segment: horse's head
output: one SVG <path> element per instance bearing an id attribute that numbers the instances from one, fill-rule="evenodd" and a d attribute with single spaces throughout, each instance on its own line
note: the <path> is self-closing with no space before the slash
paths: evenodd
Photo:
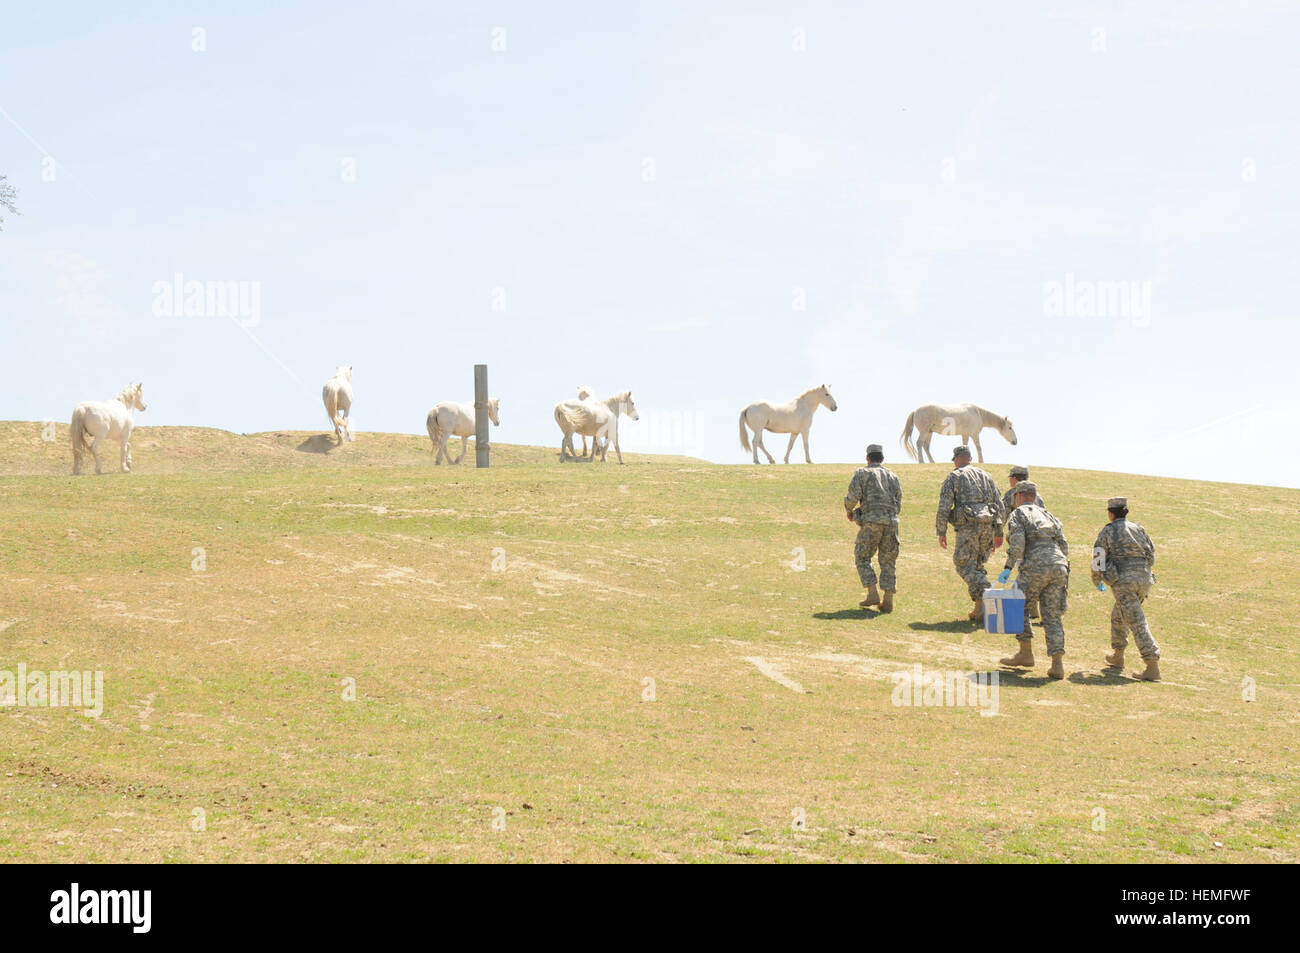
<path id="1" fill-rule="evenodd" d="M 336 370 L 336 377 L 344 379 L 350 382 L 352 378 L 353 369 L 351 365 L 340 365 Z"/>
<path id="2" fill-rule="evenodd" d="M 488 415 L 493 425 L 499 426 L 499 407 L 500 403 L 499 399 L 491 399 L 488 403 Z"/>
<path id="3" fill-rule="evenodd" d="M 578 400 L 586 400 L 594 397 L 595 393 L 593 389 L 588 385 L 583 385 L 578 388 Z"/>
<path id="4" fill-rule="evenodd" d="M 126 407 L 144 411 L 148 408 L 143 397 L 143 386 L 141 382 L 138 384 L 129 385 L 118 395 L 118 400 L 123 403 Z"/>
<path id="5" fill-rule="evenodd" d="M 639 421 L 639 414 L 633 400 L 631 392 L 629 391 L 619 396 L 619 409 L 620 413 L 627 415 L 632 421 Z"/>
<path id="6" fill-rule="evenodd" d="M 1018 442 L 1017 436 L 1012 425 L 1010 418 L 1004 418 L 1002 425 L 999 427 L 999 431 L 1004 438 L 1012 445 L 1016 445 Z"/>
<path id="7" fill-rule="evenodd" d="M 833 412 L 838 409 L 837 403 L 832 396 L 827 385 L 822 385 L 817 391 L 819 401 Z"/>

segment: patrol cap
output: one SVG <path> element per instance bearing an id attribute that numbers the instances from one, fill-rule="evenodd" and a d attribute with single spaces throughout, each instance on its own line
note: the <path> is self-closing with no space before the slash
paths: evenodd
<path id="1" fill-rule="evenodd" d="M 1127 498 L 1123 497 L 1113 497 L 1108 500 L 1107 507 L 1109 509 L 1127 508 Z"/>
<path id="2" fill-rule="evenodd" d="M 1029 472 L 1027 467 L 1016 465 L 1011 468 L 1009 474 L 1010 477 L 1015 477 L 1025 481 L 1029 476 Z"/>
<path id="3" fill-rule="evenodd" d="M 867 454 L 875 453 L 879 453 L 883 454 L 883 447 L 878 444 L 869 444 L 866 449 Z"/>
<path id="4" fill-rule="evenodd" d="M 1027 480 L 1023 480 L 1015 486 L 1013 491 L 1016 496 L 1023 494 L 1028 495 L 1032 498 L 1036 499 L 1038 494 L 1036 484 Z"/>
<path id="5" fill-rule="evenodd" d="M 968 447 L 964 445 L 958 445 L 953 452 L 953 460 L 960 456 L 971 456 L 970 451 Z"/>

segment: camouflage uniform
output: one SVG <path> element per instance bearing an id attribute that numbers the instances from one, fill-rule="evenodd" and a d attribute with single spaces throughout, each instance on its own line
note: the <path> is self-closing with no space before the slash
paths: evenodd
<path id="1" fill-rule="evenodd" d="M 995 538 L 1002 536 L 1001 527 L 1004 518 L 1000 499 L 993 479 L 987 472 L 968 464 L 950 472 L 943 483 L 936 519 L 936 535 L 946 536 L 948 522 L 957 528 L 956 540 L 953 552 L 953 562 L 960 577 L 966 582 L 970 599 L 978 601 L 989 584 L 984 566 L 993 548 Z"/>
<path id="2" fill-rule="evenodd" d="M 895 566 L 899 551 L 898 520 L 902 496 L 898 476 L 879 463 L 872 463 L 855 471 L 844 501 L 846 511 L 854 517 L 860 528 L 855 543 L 855 563 L 862 585 L 867 587 L 876 585 L 877 577 L 871 563 L 872 556 L 879 554 L 881 588 L 889 592 L 897 591 Z"/>
<path id="3" fill-rule="evenodd" d="M 1014 486 L 1004 494 L 1002 499 L 1003 507 L 1003 513 L 1009 523 L 1010 515 L 1015 511 L 1015 497 L 1017 490 Z M 1039 494 L 1037 495 L 1033 503 L 1041 508 L 1045 508 L 1045 503 Z"/>
<path id="4" fill-rule="evenodd" d="M 1017 491 L 1017 487 L 1012 487 L 1003 495 L 1003 513 L 1009 527 L 1010 517 L 1016 509 L 1015 498 Z M 1026 600 L 1026 612 L 1032 617 L 1041 617 L 1041 606 L 1037 603 Z M 1045 509 L 1045 503 L 1035 489 L 1035 505 Z M 1027 475 L 1021 478 L 1022 483 L 1028 480 Z M 1027 474 L 1027 469 L 1020 472 Z"/>
<path id="5" fill-rule="evenodd" d="M 1115 601 L 1111 616 L 1111 644 L 1114 649 L 1124 649 L 1128 643 L 1128 633 L 1131 632 L 1143 659 L 1158 659 L 1160 654 L 1158 646 L 1150 632 L 1142 606 L 1155 579 L 1151 569 L 1155 561 L 1155 547 L 1148 534 L 1139 523 L 1118 517 L 1102 529 L 1095 542 L 1092 577 L 1094 586 L 1104 581 L 1109 585 Z"/>
<path id="6" fill-rule="evenodd" d="M 1027 503 L 1015 509 L 1007 523 L 1007 569 L 1013 568 L 1017 561 L 1021 562 L 1017 582 L 1024 592 L 1027 606 L 1039 601 L 1041 620 L 1045 632 L 1048 654 L 1054 655 L 1065 652 L 1065 640 L 1062 617 L 1067 610 L 1067 595 L 1069 570 L 1067 541 L 1063 534 L 1061 522 L 1043 507 Z M 1033 637 L 1032 623 L 1026 615 L 1024 630 L 1017 638 L 1022 641 L 1031 641 Z"/>

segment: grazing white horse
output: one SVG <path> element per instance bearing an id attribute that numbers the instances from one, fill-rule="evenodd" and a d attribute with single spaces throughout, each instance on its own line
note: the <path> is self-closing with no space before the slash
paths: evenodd
<path id="1" fill-rule="evenodd" d="M 76 406 L 72 416 L 70 432 L 74 462 L 73 475 L 80 475 L 84 452 L 88 450 L 94 457 L 96 474 L 102 474 L 102 460 L 98 450 L 104 439 L 118 439 L 121 448 L 120 463 L 122 472 L 131 472 L 130 436 L 133 428 L 133 410 L 146 411 L 146 404 L 143 398 L 142 383 L 126 386 L 114 399 L 107 401 L 85 401 Z M 94 441 L 87 446 L 87 437 Z"/>
<path id="2" fill-rule="evenodd" d="M 790 438 L 784 460 L 787 464 L 796 439 L 801 435 L 807 464 L 812 462 L 809 455 L 809 431 L 814 413 L 819 406 L 825 405 L 833 412 L 837 410 L 837 404 L 831 395 L 827 385 L 807 390 L 793 401 L 782 404 L 775 404 L 765 401 L 752 403 L 741 412 L 739 423 L 740 443 L 745 450 L 751 450 L 747 428 L 754 431 L 752 451 L 754 464 L 759 463 L 758 452 L 761 448 L 771 464 L 776 462 L 761 441 L 764 429 L 775 433 L 790 433 Z"/>
<path id="3" fill-rule="evenodd" d="M 930 446 L 933 434 L 960 435 L 964 444 L 969 446 L 973 442 L 977 450 L 979 463 L 984 463 L 979 435 L 983 428 L 995 428 L 1012 445 L 1016 445 L 1018 441 L 1010 418 L 1000 416 L 977 405 L 967 403 L 955 405 L 928 404 L 917 408 L 907 419 L 901 439 L 909 455 L 923 464 L 928 453 L 931 462 L 935 462 Z M 915 448 L 910 435 L 914 425 L 918 431 Z"/>
<path id="4" fill-rule="evenodd" d="M 335 429 L 336 437 L 340 446 L 345 439 L 349 441 L 354 440 L 350 428 L 350 408 L 354 397 L 351 383 L 353 370 L 352 366 L 339 366 L 334 377 L 328 380 L 323 387 L 322 396 L 329 418 Z"/>
<path id="5" fill-rule="evenodd" d="M 615 448 L 619 463 L 623 463 L 618 437 L 618 422 L 620 414 L 625 414 L 633 420 L 640 420 L 630 391 L 624 391 L 606 399 L 566 400 L 557 404 L 554 413 L 556 421 L 564 435 L 560 451 L 560 461 L 565 462 L 568 458 L 580 459 L 574 450 L 573 439 L 574 433 L 593 437 L 591 452 L 585 459 L 593 460 L 599 446 L 603 462 L 610 442 Z"/>
<path id="6" fill-rule="evenodd" d="M 473 401 L 460 403 L 445 402 L 435 405 L 427 414 L 426 425 L 435 453 L 435 465 L 440 464 L 444 458 L 451 464 L 460 464 L 466 454 L 469 438 L 476 434 L 476 415 Z M 459 456 L 453 461 L 447 451 L 447 442 L 452 435 L 462 437 L 462 448 Z M 489 399 L 488 404 L 488 415 L 492 424 L 499 426 L 499 399 Z"/>

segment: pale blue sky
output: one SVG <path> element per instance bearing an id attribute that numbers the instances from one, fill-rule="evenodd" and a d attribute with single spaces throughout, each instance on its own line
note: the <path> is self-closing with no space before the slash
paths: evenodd
<path id="1" fill-rule="evenodd" d="M 859 461 L 866 442 L 881 441 L 894 461 L 905 415 L 924 401 L 973 401 L 1013 417 L 1022 440 L 1014 450 L 988 431 L 989 461 L 1092 468 L 1300 486 L 1296 240 L 1300 193 L 1300 7 L 1265 3 L 1020 4 L 678 3 L 380 3 L 44 3 L 6 10 L 0 53 L 0 167 L 18 191 L 23 217 L 7 217 L 0 238 L 0 419 L 67 419 L 74 403 L 143 379 L 150 407 L 139 423 L 208 425 L 238 431 L 325 429 L 319 387 L 340 362 L 355 365 L 356 429 L 419 432 L 431 403 L 471 396 L 473 362 L 488 362 L 503 421 L 497 440 L 559 445 L 551 407 L 585 382 L 606 393 L 630 387 L 647 421 L 685 417 L 688 439 L 652 447 L 741 463 L 736 420 L 744 404 L 830 383 L 841 411 L 818 413 L 811 441 L 816 462 Z M 226 317 L 156 317 L 153 286 L 179 272 L 188 279 L 259 282 L 262 312 L 247 333 Z M 1150 282 L 1150 314 L 1082 317 L 1047 314 L 1045 283 Z"/>

